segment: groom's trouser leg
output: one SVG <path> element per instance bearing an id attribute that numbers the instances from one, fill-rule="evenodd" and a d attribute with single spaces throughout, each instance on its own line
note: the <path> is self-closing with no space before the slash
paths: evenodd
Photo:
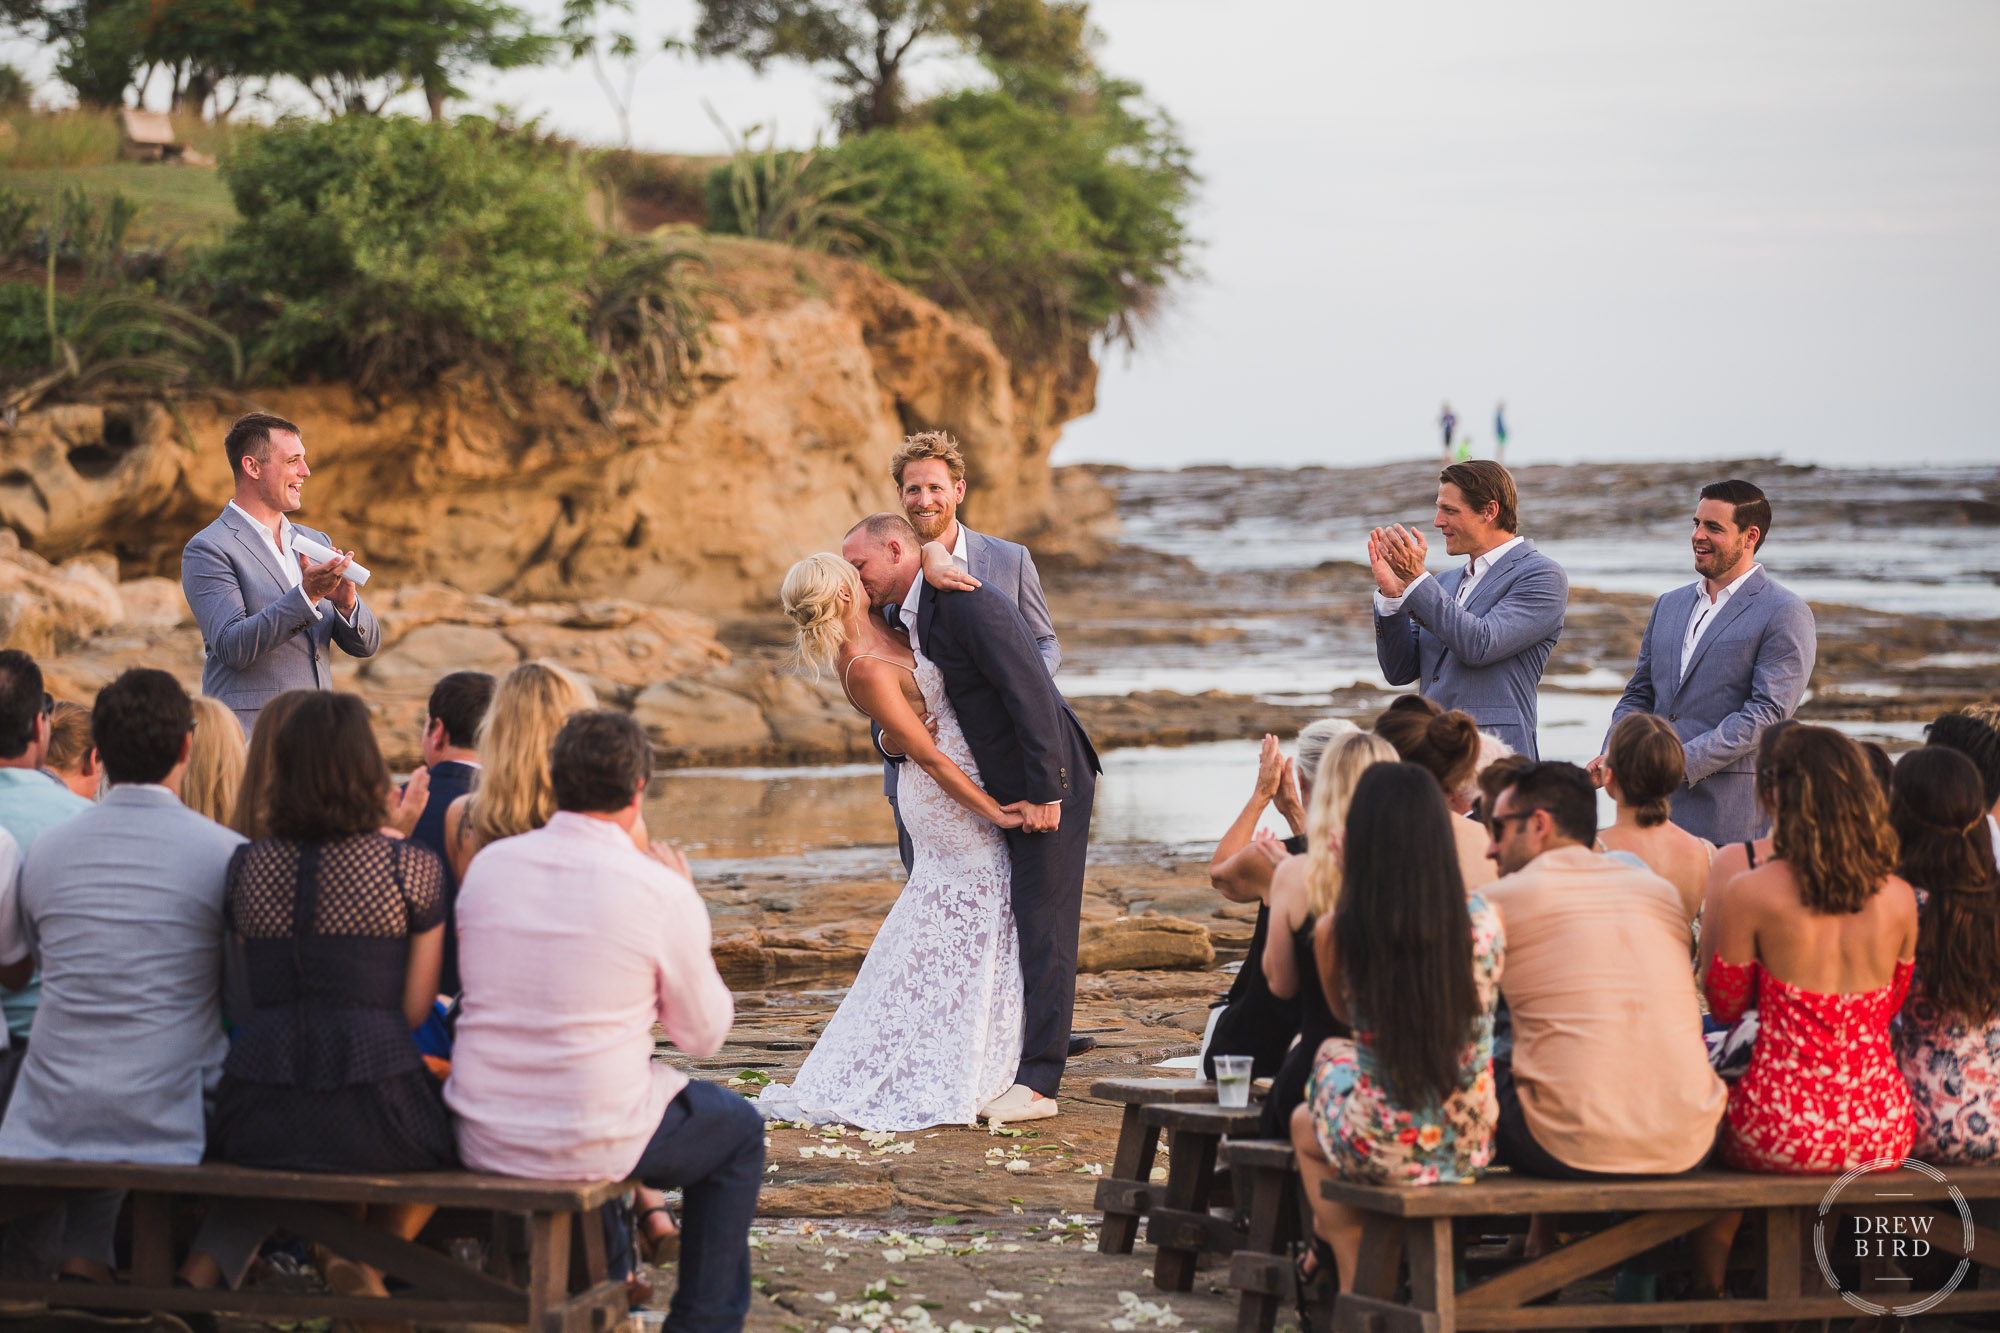
<path id="1" fill-rule="evenodd" d="M 1066 1062 L 1074 1006 L 1080 913 L 1094 783 L 1087 764 L 1071 759 L 1072 794 L 1064 799 L 1057 833 L 1035 834 L 1014 830 L 1007 835 L 1012 863 L 1012 904 L 1019 935 L 1024 987 L 1024 1041 L 1017 1082 L 1047 1096 L 1055 1096 Z"/>
<path id="2" fill-rule="evenodd" d="M 678 1282 L 665 1324 L 670 1333 L 737 1333 L 742 1327 L 751 1303 L 749 1237 L 764 1168 L 764 1126 L 761 1116 L 745 1098 L 715 1085 L 693 1081 L 668 1105 L 656 1132 L 631 1175 L 655 1189 L 681 1188 L 683 1196 Z"/>
<path id="3" fill-rule="evenodd" d="M 888 799 L 892 809 L 901 860 L 907 876 L 913 872 L 914 850 L 910 835 L 900 815 L 900 809 L 897 799 L 892 796 Z"/>

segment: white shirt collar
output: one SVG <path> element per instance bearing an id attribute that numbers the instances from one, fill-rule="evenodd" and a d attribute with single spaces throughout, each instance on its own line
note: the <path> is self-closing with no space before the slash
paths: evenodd
<path id="1" fill-rule="evenodd" d="M 1722 588 L 1712 600 L 1714 605 L 1719 607 L 1727 602 L 1745 581 L 1761 569 L 1761 564 L 1753 562 L 1750 568 Z M 1698 603 L 1710 601 L 1707 591 L 1707 579 L 1699 579 L 1695 585 Z"/>
<path id="2" fill-rule="evenodd" d="M 1488 571 L 1524 540 L 1518 535 L 1470 561 L 1470 577 L 1476 579 Z"/>
<path id="3" fill-rule="evenodd" d="M 922 571 L 918 570 L 902 602 L 902 624 L 914 645 L 916 641 L 916 625 L 920 598 L 925 581 Z"/>
<path id="4" fill-rule="evenodd" d="M 955 561 L 963 565 L 969 564 L 969 558 L 967 552 L 967 545 L 966 528 L 962 522 L 955 522 L 955 541 L 951 552 Z"/>
<path id="5" fill-rule="evenodd" d="M 236 511 L 269 539 L 271 530 L 235 502 L 232 498 L 228 503 L 227 507 Z M 289 550 L 292 526 L 285 515 L 279 514 L 278 544 L 285 550 Z"/>

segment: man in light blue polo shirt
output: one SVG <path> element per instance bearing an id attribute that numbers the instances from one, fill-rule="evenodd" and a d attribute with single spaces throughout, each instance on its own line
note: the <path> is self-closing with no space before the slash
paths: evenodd
<path id="1" fill-rule="evenodd" d="M 0 650 L 0 825 L 17 841 L 23 858 L 39 834 L 92 808 L 92 804 L 41 770 L 50 742 L 52 701 L 45 690 L 42 672 L 30 656 L 16 649 Z M 0 993 L 9 1038 L 6 1060 L 0 1063 L 0 1106 L 4 1104 L 25 1049 L 39 997 L 38 977 L 22 989 Z"/>

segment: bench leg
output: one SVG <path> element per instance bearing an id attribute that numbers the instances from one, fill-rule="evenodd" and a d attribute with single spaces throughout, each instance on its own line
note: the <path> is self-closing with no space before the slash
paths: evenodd
<path id="1" fill-rule="evenodd" d="M 1232 1263 L 1232 1278 L 1240 1271 L 1247 1277 L 1253 1268 L 1257 1271 L 1256 1286 L 1242 1286 L 1235 1333 L 1271 1333 L 1279 1307 L 1296 1286 L 1290 1269 L 1289 1250 L 1298 1233 L 1300 1204 L 1298 1175 L 1290 1170 L 1259 1166 L 1246 1172 L 1251 1182 L 1249 1233 L 1244 1247 Z"/>
<path id="2" fill-rule="evenodd" d="M 1415 1220 L 1408 1224 L 1406 1242 L 1413 1308 L 1436 1315 L 1434 1333 L 1455 1333 L 1455 1271 L 1452 1220 L 1448 1218 L 1433 1218 L 1426 1220 Z"/>
<path id="3" fill-rule="evenodd" d="M 529 1279 L 527 1327 L 530 1333 L 565 1333 L 562 1307 L 567 1303 L 570 1266 L 571 1219 L 569 1214 L 538 1212 L 529 1217 Z"/>
<path id="4" fill-rule="evenodd" d="M 1120 1181 L 1134 1182 L 1143 1189 L 1147 1186 L 1157 1153 L 1159 1128 L 1143 1123 L 1143 1108 L 1135 1104 L 1127 1104 L 1124 1109 L 1111 1177 Z M 1107 1209 L 1100 1230 L 1099 1253 L 1108 1255 L 1132 1253 L 1141 1213 Z"/>
<path id="5" fill-rule="evenodd" d="M 1161 1208 L 1196 1213 L 1206 1213 L 1219 1140 L 1215 1135 L 1176 1131 L 1169 1135 L 1169 1176 Z M 1154 1270 L 1154 1286 L 1161 1291 L 1186 1292 L 1192 1289 L 1198 1251 L 1177 1247 L 1162 1246 L 1157 1249 Z"/>

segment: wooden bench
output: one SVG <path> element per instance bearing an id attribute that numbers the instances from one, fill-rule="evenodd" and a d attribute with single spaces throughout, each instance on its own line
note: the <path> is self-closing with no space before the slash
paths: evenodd
<path id="1" fill-rule="evenodd" d="M 1248 1232 L 1232 1256 L 1228 1285 L 1240 1293 L 1236 1333 L 1271 1333 L 1278 1310 L 1299 1300 L 1291 1247 L 1308 1234 L 1311 1224 L 1292 1145 L 1287 1141 L 1231 1138 L 1220 1144 L 1219 1157 L 1247 1186 Z M 1304 1301 L 1308 1307 L 1324 1307 L 1331 1302 L 1333 1287 L 1330 1274 L 1317 1274 Z"/>
<path id="2" fill-rule="evenodd" d="M 1157 1155 L 1159 1128 L 1144 1121 L 1144 1108 L 1161 1103 L 1213 1103 L 1216 1089 L 1212 1081 L 1196 1079 L 1144 1078 L 1097 1079 L 1090 1086 L 1091 1097 L 1124 1105 L 1112 1170 L 1096 1186 L 1095 1207 L 1103 1213 L 1098 1252 L 1108 1255 L 1132 1253 L 1140 1219 L 1148 1214 L 1162 1191 L 1149 1180 Z"/>
<path id="3" fill-rule="evenodd" d="M 1157 1131 L 1164 1130 L 1168 1137 L 1168 1178 L 1161 1194 L 1154 1200 L 1147 1223 L 1147 1240 L 1157 1248 L 1153 1272 L 1156 1289 L 1183 1293 L 1192 1289 L 1198 1255 L 1204 1252 L 1231 1255 L 1239 1246 L 1233 1222 L 1210 1213 L 1219 1144 L 1226 1137 L 1246 1137 L 1256 1134 L 1262 1117 L 1258 1107 L 1226 1108 L 1213 1104 L 1162 1103 L 1141 1108 L 1142 1121 Z"/>
<path id="4" fill-rule="evenodd" d="M 1558 1182 L 1499 1173 L 1470 1184 L 1388 1189 L 1335 1180 L 1324 1184 L 1325 1196 L 1366 1214 L 1353 1289 L 1336 1300 L 1333 1327 L 1341 1333 L 1406 1333 L 1796 1321 L 1853 1317 L 1858 1309 L 1825 1285 L 1813 1260 L 1813 1231 L 1837 1176 L 1763 1176 L 1720 1170 L 1679 1177 L 1623 1182 Z M 1754 1240 L 1753 1263 L 1761 1295 L 1642 1303 L 1599 1300 L 1530 1304 L 1698 1229 L 1722 1213 L 1741 1209 L 1746 1215 L 1738 1240 Z M 1910 1169 L 1873 1174 L 1849 1184 L 1831 1211 L 1931 1218 L 1928 1241 L 1940 1251 L 2000 1267 L 2000 1233 L 1975 1227 L 1970 1248 L 1952 1199 L 1954 1189 L 1969 1199 L 2000 1199 L 2000 1168 L 1950 1169 L 1947 1183 Z M 1475 1220 L 1516 1218 L 1529 1214 L 1559 1214 L 1569 1242 L 1538 1258 L 1505 1261 L 1498 1272 L 1457 1290 L 1462 1251 L 1454 1243 L 1454 1221 L 1470 1232 Z M 1961 1288 L 1934 1309 L 1943 1312 L 2000 1309 L 2000 1291 Z M 1900 1305 L 1912 1298 L 1906 1288 L 1886 1289 L 1877 1304 Z M 1407 1300 L 1397 1298 L 1399 1268 L 1407 1270 Z"/>
<path id="5" fill-rule="evenodd" d="M 317 1318 L 526 1325 L 531 1333 L 606 1333 L 626 1315 L 625 1284 L 608 1276 L 604 1233 L 598 1209 L 628 1188 L 620 1182 L 541 1182 L 464 1172 L 344 1175 L 263 1170 L 217 1164 L 186 1166 L 0 1159 L 0 1222 L 30 1216 L 84 1193 L 113 1189 L 130 1191 L 131 1265 L 127 1283 L 107 1287 L 0 1279 L 0 1299 L 112 1309 L 226 1313 L 267 1320 L 299 1321 Z M 385 1298 L 281 1291 L 196 1290 L 173 1286 L 176 1264 L 172 1220 L 176 1198 L 224 1200 L 355 1262 L 368 1264 L 408 1285 Z M 425 1205 L 487 1213 L 493 1239 L 485 1272 L 368 1225 L 335 1206 L 355 1203 Z M 525 1214 L 528 1244 L 525 1265 L 516 1265 L 508 1236 L 510 1218 Z"/>

